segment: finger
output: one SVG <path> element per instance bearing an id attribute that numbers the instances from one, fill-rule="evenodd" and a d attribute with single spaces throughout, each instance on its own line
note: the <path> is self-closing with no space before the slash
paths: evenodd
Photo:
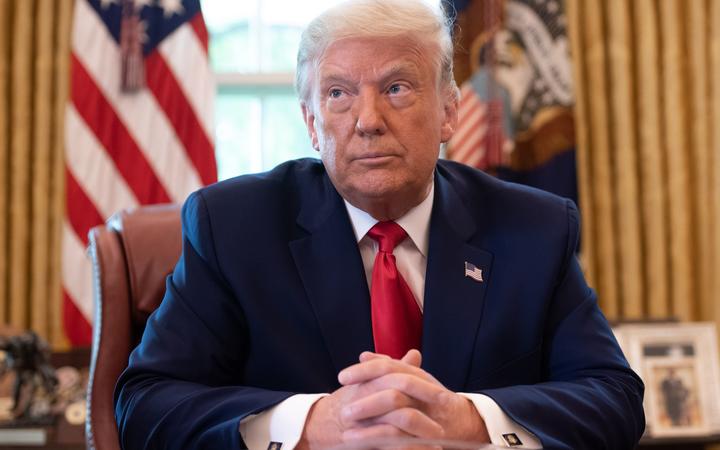
<path id="1" fill-rule="evenodd" d="M 347 442 L 360 441 L 370 439 L 374 439 L 386 437 L 411 437 L 413 436 L 389 424 L 380 424 L 359 428 L 354 428 L 346 430 L 342 433 L 342 441 Z"/>
<path id="2" fill-rule="evenodd" d="M 386 355 L 382 354 L 365 351 L 360 354 L 359 361 L 362 362 L 368 361 L 374 359 L 390 359 L 390 357 Z"/>
<path id="3" fill-rule="evenodd" d="M 405 363 L 419 368 L 422 362 L 422 356 L 419 351 L 415 349 L 411 349 L 402 357 L 401 361 Z"/>
<path id="4" fill-rule="evenodd" d="M 449 392 L 445 387 L 438 383 L 429 381 L 413 375 L 404 373 L 390 373 L 367 382 L 362 386 L 368 391 L 380 391 L 390 389 L 397 390 L 406 395 L 414 399 L 427 403 L 436 403 L 442 401 Z"/>
<path id="5" fill-rule="evenodd" d="M 417 401 L 401 392 L 395 389 L 386 389 L 369 395 L 346 405 L 342 409 L 340 414 L 343 424 L 350 427 L 355 422 L 384 415 L 391 411 L 408 407 L 417 407 Z"/>
<path id="6" fill-rule="evenodd" d="M 431 375 L 421 368 L 402 361 L 386 358 L 375 358 L 355 364 L 344 369 L 338 374 L 338 379 L 341 384 L 345 385 L 362 383 L 392 373 L 407 373 L 440 385 L 440 383 Z M 412 355 L 408 358 L 414 359 Z"/>
<path id="7" fill-rule="evenodd" d="M 442 438 L 444 435 L 444 430 L 442 426 L 422 412 L 414 408 L 401 408 L 365 422 L 368 424 L 365 428 L 371 428 L 377 425 L 389 425 L 398 430 L 409 435 L 422 438 Z M 350 430 L 355 430 L 355 427 Z"/>

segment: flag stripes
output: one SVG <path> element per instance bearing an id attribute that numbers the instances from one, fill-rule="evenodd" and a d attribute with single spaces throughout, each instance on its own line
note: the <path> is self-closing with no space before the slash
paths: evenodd
<path id="1" fill-rule="evenodd" d="M 470 83 L 466 82 L 460 87 L 461 98 L 458 110 L 459 119 L 456 132 L 449 143 L 448 155 L 451 159 L 462 162 L 474 167 L 479 167 L 485 153 L 484 141 L 487 131 L 486 104 L 478 97 Z"/>
<path id="2" fill-rule="evenodd" d="M 93 333 L 90 324 L 91 319 L 84 316 L 76 306 L 74 298 L 70 296 L 66 290 L 63 290 L 63 303 L 62 307 L 63 317 L 63 323 L 66 336 L 70 342 L 81 344 L 87 341 L 88 337 Z"/>
<path id="3" fill-rule="evenodd" d="M 202 131 L 200 122 L 186 99 L 178 82 L 160 54 L 155 52 L 146 59 L 147 83 L 149 90 L 154 94 L 155 98 L 171 124 L 174 132 L 179 139 L 189 158 L 199 173 L 203 184 L 212 183 L 216 178 L 216 170 L 214 160 L 207 160 L 206 155 L 213 150 L 213 145 L 207 134 Z"/>
<path id="4" fill-rule="evenodd" d="M 169 202 L 170 198 L 146 159 L 142 151 L 128 131 L 124 124 L 117 115 L 116 111 L 99 90 L 93 80 L 73 55 L 72 59 L 71 94 L 72 103 L 78 113 L 91 130 L 137 197 L 143 203 L 164 203 Z"/>
<path id="5" fill-rule="evenodd" d="M 92 296 L 92 275 L 91 264 L 89 260 L 86 256 L 86 239 L 81 239 L 68 222 L 65 222 L 62 231 L 63 244 L 62 265 L 62 276 L 65 283 L 65 289 L 67 294 L 74 299 L 88 298 Z M 90 323 L 92 315 L 92 302 L 75 302 L 77 308 L 85 319 Z"/>
<path id="6" fill-rule="evenodd" d="M 449 142 L 448 154 L 449 158 L 480 169 L 485 169 L 498 167 L 504 163 L 504 148 L 507 137 L 503 131 L 502 116 L 503 112 L 501 101 L 495 98 L 485 99 L 479 95 L 471 81 L 467 81 L 460 87 L 461 97 L 458 109 L 458 121 L 457 130 Z"/>
<path id="7" fill-rule="evenodd" d="M 79 116 L 74 106 L 70 104 L 66 109 L 66 133 L 73 138 L 74 145 L 66 145 L 66 165 L 68 172 L 73 174 L 79 186 L 92 186 L 96 189 L 83 191 L 89 199 L 98 217 L 109 217 L 113 212 L 126 207 L 139 205 L 137 198 L 119 172 L 111 157 L 103 148 L 87 125 Z M 72 207 L 72 197 L 68 197 L 68 208 Z"/>
<path id="8" fill-rule="evenodd" d="M 63 227 L 63 246 L 62 267 L 65 332 L 73 345 L 87 345 L 91 340 L 92 304 L 92 266 L 86 254 L 87 232 L 121 209 L 155 203 L 182 202 L 190 192 L 216 180 L 212 118 L 214 83 L 208 60 L 208 33 L 200 13 L 199 0 L 183 0 L 180 10 L 163 10 L 164 2 L 135 2 L 129 19 L 140 26 L 122 26 L 121 0 L 76 0 L 73 26 L 71 64 L 71 91 L 66 113 L 66 141 L 67 217 Z M 130 92 L 122 91 L 122 53 L 119 41 L 123 40 L 142 43 L 145 78 L 140 89 Z"/>
<path id="9" fill-rule="evenodd" d="M 171 73 L 184 75 L 175 79 L 182 90 L 182 99 L 190 104 L 195 118 L 201 125 L 205 135 L 212 139 L 213 133 L 212 125 L 213 121 L 213 111 L 211 102 L 200 102 L 200 98 L 214 95 L 215 86 L 213 73 L 208 65 L 200 67 L 193 67 L 194 61 L 207 57 L 206 49 L 201 47 L 194 31 L 188 27 L 183 27 L 167 38 L 158 48 L 162 61 L 167 64 Z M 192 95 L 192 93 L 199 93 L 199 95 Z"/>
<path id="10" fill-rule="evenodd" d="M 77 237 L 83 239 L 83 243 L 87 245 L 87 237 L 90 229 L 103 221 L 103 217 L 97 211 L 92 201 L 88 197 L 68 168 L 66 168 L 66 187 L 67 209 L 67 219 L 70 224 L 71 228 L 77 232 Z"/>
<path id="11" fill-rule="evenodd" d="M 198 14 L 189 22 L 192 28 L 195 33 L 201 48 L 205 53 L 207 57 L 207 55 L 209 44 L 209 34 L 206 26 L 202 16 Z"/>

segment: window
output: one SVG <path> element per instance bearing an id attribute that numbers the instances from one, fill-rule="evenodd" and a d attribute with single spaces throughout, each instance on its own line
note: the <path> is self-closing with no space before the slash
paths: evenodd
<path id="1" fill-rule="evenodd" d="M 317 155 L 310 144 L 293 87 L 296 54 L 301 32 L 310 20 L 340 0 L 254 0 L 233 1 L 221 0 L 201 0 L 203 11 L 210 36 L 210 60 L 216 75 L 218 89 L 215 110 L 215 141 L 219 180 L 242 174 L 267 170 L 288 159 Z M 437 6 L 438 0 L 425 0 Z"/>
<path id="2" fill-rule="evenodd" d="M 218 91 L 215 108 L 216 152 L 219 179 L 224 179 L 240 174 L 267 170 L 288 159 L 316 155 L 309 142 L 293 86 L 296 51 L 302 30 L 309 20 L 338 0 L 253 0 L 249 1 L 203 0 L 202 5 L 210 36 L 210 60 L 216 75 Z"/>

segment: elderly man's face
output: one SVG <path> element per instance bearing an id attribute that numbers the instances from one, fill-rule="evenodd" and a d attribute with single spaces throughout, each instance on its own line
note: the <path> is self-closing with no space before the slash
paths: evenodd
<path id="1" fill-rule="evenodd" d="M 337 41 L 329 46 L 319 61 L 316 73 L 311 76 L 312 98 L 303 108 L 304 117 L 314 146 L 319 152 L 333 184 L 345 199 L 381 220 L 395 219 L 423 200 L 428 193 L 441 142 L 446 142 L 452 135 L 457 119 L 457 101 L 440 88 L 437 68 L 428 49 L 404 38 L 349 38 Z"/>

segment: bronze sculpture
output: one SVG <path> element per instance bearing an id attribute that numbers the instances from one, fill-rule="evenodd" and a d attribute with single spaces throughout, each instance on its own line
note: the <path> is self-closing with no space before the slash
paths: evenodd
<path id="1" fill-rule="evenodd" d="M 32 407 L 38 388 L 43 388 L 44 392 L 51 400 L 58 382 L 53 368 L 50 363 L 50 353 L 48 345 L 34 332 L 29 331 L 19 335 L 9 336 L 0 336 L 0 350 L 5 351 L 5 358 L 0 365 L 0 378 L 9 373 L 15 374 L 12 392 L 13 403 L 12 414 L 15 420 L 36 420 L 42 418 L 42 414 L 33 414 Z"/>

